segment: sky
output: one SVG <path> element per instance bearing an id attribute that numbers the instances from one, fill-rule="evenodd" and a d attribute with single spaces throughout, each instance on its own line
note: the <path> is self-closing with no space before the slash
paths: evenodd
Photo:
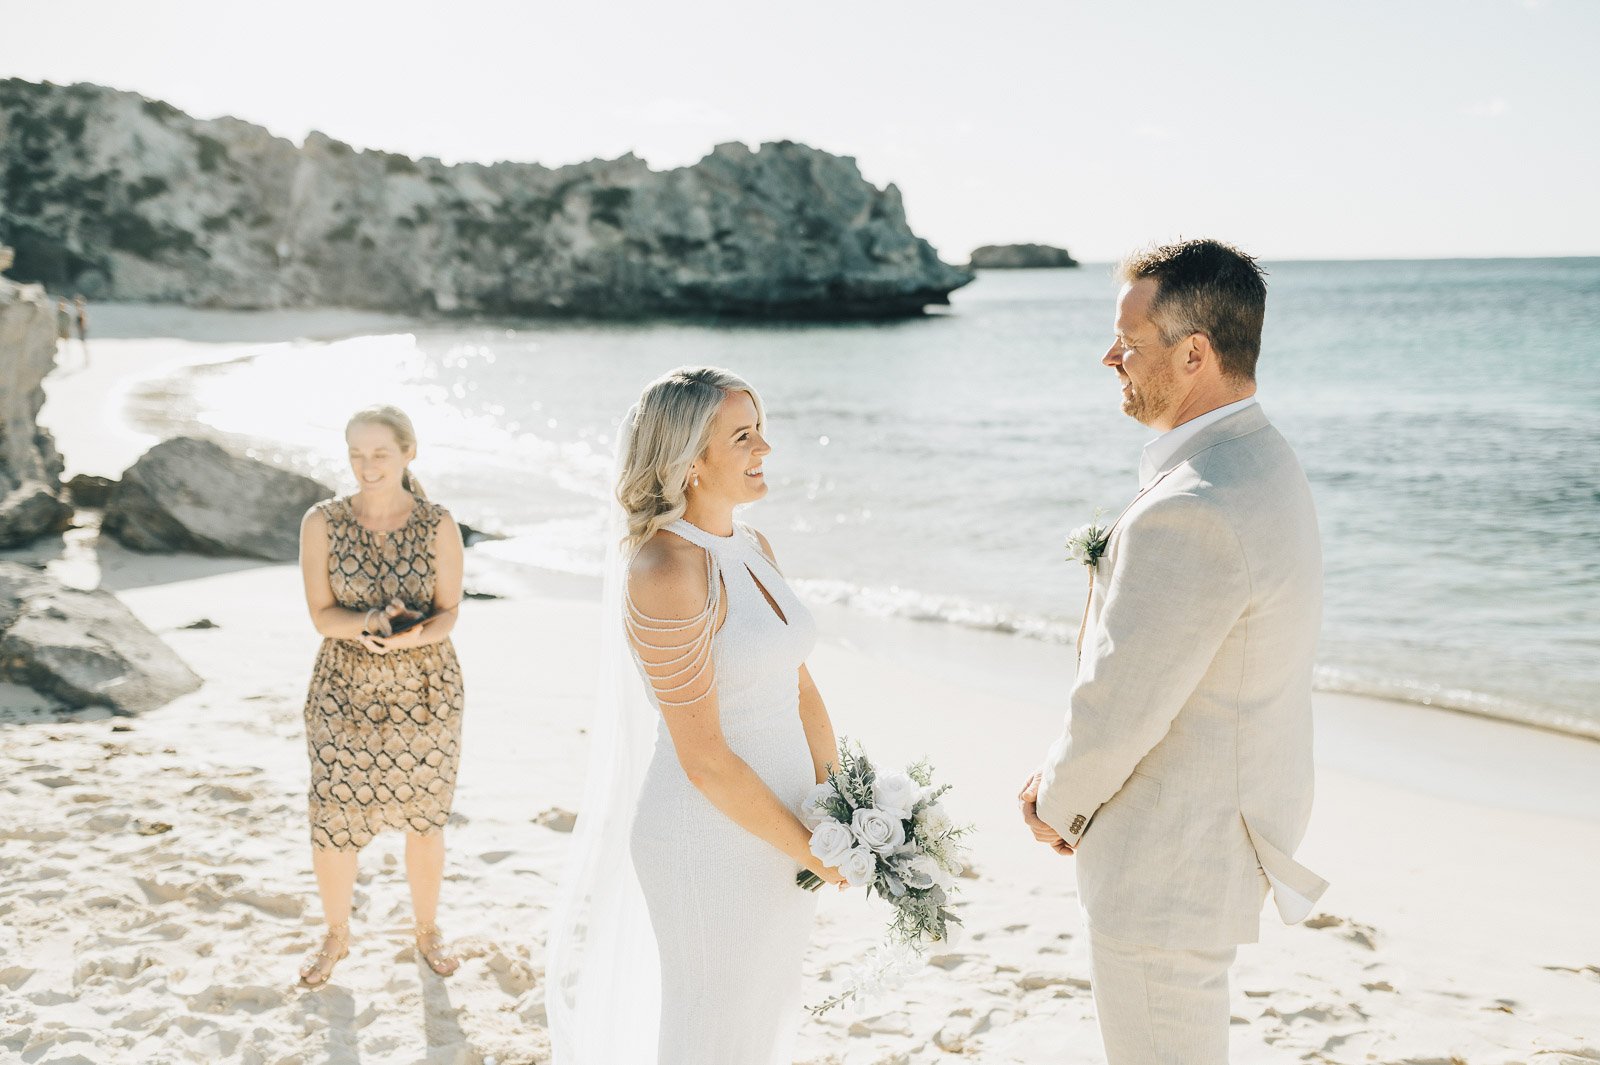
<path id="1" fill-rule="evenodd" d="M 165 100 L 201 118 L 232 114 L 298 141 L 313 128 L 355 145 L 453 161 L 514 159 L 554 165 L 633 152 L 658 169 L 691 164 L 722 141 L 794 140 L 856 159 L 869 181 L 900 186 L 912 227 L 957 263 L 977 244 L 1033 241 L 1063 245 L 1084 261 L 1113 260 L 1140 244 L 1183 236 L 1220 236 L 1268 259 L 1600 255 L 1600 1 L 1580 0 L 1189 0 L 1145 3 L 1134 0 L 813 0 L 806 4 L 736 0 L 388 3 L 75 0 L 71 5 L 0 0 L 0 76 L 109 85 Z"/>

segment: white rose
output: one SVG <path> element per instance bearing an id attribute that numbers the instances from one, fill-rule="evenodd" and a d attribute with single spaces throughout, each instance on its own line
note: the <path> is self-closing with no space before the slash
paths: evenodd
<path id="1" fill-rule="evenodd" d="M 1094 524 L 1090 523 L 1073 529 L 1068 535 L 1067 544 L 1070 553 L 1069 557 L 1081 563 L 1087 563 L 1090 543 L 1096 530 Z"/>
<path id="2" fill-rule="evenodd" d="M 937 840 L 953 829 L 954 825 L 952 819 L 940 804 L 934 803 L 918 813 L 914 822 L 917 838 L 921 840 Z"/>
<path id="3" fill-rule="evenodd" d="M 800 805 L 800 819 L 808 828 L 815 829 L 824 821 L 834 819 L 829 807 L 838 796 L 836 791 L 830 782 L 825 781 L 812 787 Z"/>
<path id="4" fill-rule="evenodd" d="M 857 840 L 874 851 L 887 852 L 899 847 L 905 843 L 904 827 L 900 818 L 875 808 L 860 808 L 855 811 L 852 822 L 852 829 Z"/>
<path id="5" fill-rule="evenodd" d="M 810 843 L 810 852 L 826 866 L 834 867 L 855 844 L 854 836 L 850 827 L 840 822 L 829 819 L 821 823 L 813 830 Z"/>
<path id="6" fill-rule="evenodd" d="M 909 817 L 914 806 L 920 796 L 920 789 L 910 777 L 902 773 L 890 773 L 877 776 L 873 785 L 873 798 L 875 806 L 886 813 L 903 819 Z"/>
<path id="7" fill-rule="evenodd" d="M 837 868 L 851 886 L 856 887 L 866 886 L 872 882 L 876 873 L 876 859 L 872 851 L 865 847 L 855 847 L 848 851 L 838 863 Z"/>

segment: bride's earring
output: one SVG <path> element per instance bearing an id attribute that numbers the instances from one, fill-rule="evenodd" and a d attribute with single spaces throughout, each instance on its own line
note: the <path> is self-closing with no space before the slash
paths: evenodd
<path id="1" fill-rule="evenodd" d="M 698 488 L 700 484 L 700 480 L 698 475 L 692 476 L 691 485 L 693 487 Z"/>

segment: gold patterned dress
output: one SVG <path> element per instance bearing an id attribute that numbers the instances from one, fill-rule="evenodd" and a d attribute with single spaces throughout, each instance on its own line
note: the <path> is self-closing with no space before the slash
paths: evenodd
<path id="1" fill-rule="evenodd" d="M 359 849 L 385 828 L 425 833 L 444 827 L 450 814 L 458 765 L 464 696 L 458 659 L 450 641 L 374 654 L 353 639 L 324 639 L 315 662 L 304 713 L 311 770 L 309 809 L 313 845 L 328 849 Z M 380 609 L 397 596 L 411 609 L 431 613 L 435 594 L 434 542 L 438 523 L 448 517 L 443 507 L 418 498 L 403 529 L 381 533 L 368 530 L 357 521 L 348 496 L 316 504 L 328 528 L 330 583 L 338 606 L 353 610 Z"/>

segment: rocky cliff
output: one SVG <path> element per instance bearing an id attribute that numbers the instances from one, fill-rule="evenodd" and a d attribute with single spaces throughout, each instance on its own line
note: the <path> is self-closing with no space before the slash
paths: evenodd
<path id="1" fill-rule="evenodd" d="M 38 426 L 36 417 L 44 402 L 42 382 L 55 365 L 56 327 L 53 305 L 38 286 L 18 285 L 0 276 L 0 547 L 16 546 L 65 528 L 71 519 L 72 508 L 63 500 L 60 479 L 64 465 L 49 433 Z"/>
<path id="2" fill-rule="evenodd" d="M 898 189 L 866 183 L 853 161 L 793 143 L 723 144 L 693 166 L 658 173 L 632 155 L 553 168 L 524 163 L 452 164 L 354 148 L 314 132 L 301 147 L 238 119 L 197 120 L 162 102 L 91 85 L 59 86 L 0 79 L 0 240 L 18 248 L 14 276 L 102 299 L 140 299 L 222 307 L 345 306 L 390 310 L 546 315 L 718 314 L 840 318 L 917 314 L 972 278 L 946 263 L 907 226 Z"/>

